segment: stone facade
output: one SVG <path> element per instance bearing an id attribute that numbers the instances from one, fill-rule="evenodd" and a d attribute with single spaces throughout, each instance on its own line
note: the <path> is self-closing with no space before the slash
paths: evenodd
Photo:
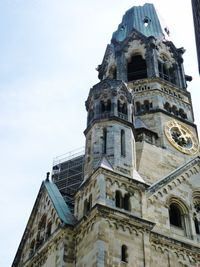
<path id="1" fill-rule="evenodd" d="M 74 202 L 73 213 L 69 210 L 68 203 L 63 197 L 54 182 L 50 182 L 48 178 L 43 182 L 14 261 L 12 267 L 124 267 L 132 266 L 139 267 L 195 267 L 200 266 L 200 159 L 198 151 L 197 131 L 194 121 L 191 98 L 187 88 L 188 76 L 184 74 L 182 54 L 185 50 L 176 48 L 172 42 L 166 40 L 154 8 L 152 4 L 146 4 L 142 7 L 134 7 L 125 14 L 123 19 L 106 50 L 102 64 L 98 67 L 100 82 L 90 90 L 86 105 L 88 115 L 85 133 L 86 138 L 84 170 L 84 179 L 74 195 Z M 57 184 L 60 179 L 57 174 Z M 169 135 L 165 134 L 168 129 Z"/>

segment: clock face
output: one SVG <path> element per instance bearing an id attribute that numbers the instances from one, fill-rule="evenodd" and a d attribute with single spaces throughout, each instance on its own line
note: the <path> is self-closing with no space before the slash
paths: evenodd
<path id="1" fill-rule="evenodd" d="M 177 149 L 183 153 L 190 155 L 192 155 L 196 154 L 199 150 L 199 146 L 198 141 L 196 137 L 191 130 L 184 125 L 179 122 L 178 122 L 175 120 L 170 120 L 172 121 L 168 121 L 165 126 L 165 134 L 169 142 Z"/>

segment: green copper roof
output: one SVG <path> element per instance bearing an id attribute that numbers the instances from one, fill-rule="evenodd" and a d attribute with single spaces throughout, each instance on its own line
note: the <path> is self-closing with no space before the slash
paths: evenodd
<path id="1" fill-rule="evenodd" d="M 60 219 L 66 224 L 70 225 L 74 225 L 75 221 L 75 217 L 74 217 L 66 203 L 63 198 L 56 185 L 51 182 L 47 180 L 46 179 L 43 183 L 49 195 Z"/>
<path id="2" fill-rule="evenodd" d="M 123 17 L 121 24 L 119 24 L 118 29 L 117 31 L 113 33 L 113 37 L 112 40 L 115 40 L 120 42 L 124 40 L 134 29 L 146 36 L 146 37 L 153 36 L 157 38 L 163 38 L 164 36 L 159 19 L 153 4 L 146 4 L 143 6 L 133 7 L 127 11 Z"/>

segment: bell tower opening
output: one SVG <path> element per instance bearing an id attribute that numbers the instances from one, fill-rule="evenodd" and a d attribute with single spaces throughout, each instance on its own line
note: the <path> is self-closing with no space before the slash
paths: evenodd
<path id="1" fill-rule="evenodd" d="M 138 80 L 139 79 L 143 79 L 147 78 L 147 69 L 146 62 L 142 57 L 141 55 L 133 55 L 131 58 L 130 62 L 128 62 L 127 69 L 127 77 L 128 81 Z"/>

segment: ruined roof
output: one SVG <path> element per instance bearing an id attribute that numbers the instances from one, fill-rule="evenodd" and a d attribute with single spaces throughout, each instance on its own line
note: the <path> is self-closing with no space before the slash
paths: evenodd
<path id="1" fill-rule="evenodd" d="M 141 33 L 146 37 L 153 36 L 157 38 L 163 38 L 164 36 L 160 22 L 154 6 L 155 5 L 149 3 L 142 6 L 135 6 L 131 8 L 127 11 L 123 17 L 122 22 L 118 25 L 118 30 L 113 33 L 112 41 L 116 41 L 121 42 L 126 39 L 126 38 L 133 30 L 134 29 Z"/>

